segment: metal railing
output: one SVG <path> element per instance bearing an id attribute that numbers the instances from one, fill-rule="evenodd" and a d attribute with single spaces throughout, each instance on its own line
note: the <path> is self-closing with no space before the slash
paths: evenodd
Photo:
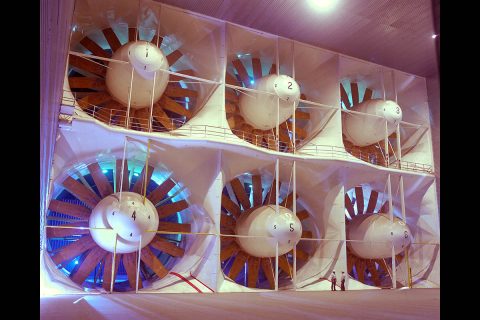
<path id="1" fill-rule="evenodd" d="M 91 105 L 82 110 L 79 106 L 74 108 L 81 110 L 93 118 L 101 121 L 110 126 L 115 126 L 138 131 L 149 132 L 159 132 L 177 136 L 190 136 L 208 138 L 219 138 L 227 142 L 238 142 L 238 138 L 242 139 L 256 146 L 275 151 L 277 151 L 277 143 L 280 152 L 292 152 L 293 150 L 291 143 L 286 143 L 278 139 L 272 134 L 262 134 L 260 135 L 245 131 L 228 128 L 205 125 L 189 125 L 184 118 L 169 118 L 156 116 L 154 115 L 152 119 L 129 116 L 127 128 L 127 110 L 121 109 L 108 109 L 99 107 L 95 105 Z M 335 159 L 341 159 L 348 160 L 353 156 L 363 161 L 379 166 L 411 171 L 422 172 L 433 174 L 433 167 L 429 165 L 404 161 L 396 161 L 388 165 L 384 158 L 373 153 L 363 152 L 357 149 L 325 145 L 318 145 L 307 143 L 295 150 L 295 154 L 304 155 L 328 157 Z M 75 106 L 73 100 L 71 106 Z"/>

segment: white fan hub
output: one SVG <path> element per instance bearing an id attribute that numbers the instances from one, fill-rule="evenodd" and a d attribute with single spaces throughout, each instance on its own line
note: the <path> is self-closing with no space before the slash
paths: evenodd
<path id="1" fill-rule="evenodd" d="M 357 105 L 354 110 L 363 113 L 373 115 L 373 116 L 354 114 L 347 113 L 343 115 L 343 132 L 345 135 L 347 140 L 358 146 L 367 146 L 384 140 L 387 132 L 387 136 L 391 135 L 396 130 L 397 126 L 402 119 L 402 111 L 399 105 L 393 101 L 377 99 L 372 99 L 363 102 Z"/>
<path id="2" fill-rule="evenodd" d="M 404 221 L 396 217 L 391 221 L 389 215 L 385 213 L 377 214 L 364 214 L 355 216 L 350 222 L 347 227 L 347 240 L 356 240 L 354 241 L 348 241 L 347 245 L 359 258 L 370 259 L 391 258 L 392 254 L 392 245 L 393 243 L 395 255 L 401 253 L 411 242 L 411 231 Z"/>
<path id="3" fill-rule="evenodd" d="M 116 253 L 128 253 L 133 252 L 148 245 L 154 237 L 156 233 L 146 231 L 156 231 L 158 228 L 159 220 L 157 211 L 155 207 L 149 200 L 145 198 L 145 203 L 142 195 L 131 192 L 119 192 L 106 197 L 99 202 L 92 211 L 89 221 L 90 228 L 98 228 L 113 229 L 117 236 Z M 115 238 L 112 233 L 101 229 L 90 229 L 91 236 L 98 245 L 109 252 L 113 252 L 115 247 Z"/>
<path id="4" fill-rule="evenodd" d="M 150 107 L 153 92 L 153 103 L 157 102 L 164 92 L 169 80 L 169 74 L 160 70 L 169 70 L 169 65 L 167 60 L 161 49 L 150 43 L 145 41 L 128 42 L 113 53 L 112 59 L 124 61 L 128 63 L 109 62 L 106 77 L 106 85 L 108 90 L 114 99 L 126 106 L 128 105 L 130 84 L 133 66 L 133 85 L 131 95 L 130 104 L 131 108 L 139 108 Z"/>
<path id="5" fill-rule="evenodd" d="M 275 74 L 256 79 L 252 89 L 268 92 L 272 94 L 248 92 L 240 95 L 239 105 L 240 113 L 247 123 L 254 127 L 255 129 L 268 130 L 276 127 L 277 117 L 277 109 L 279 113 L 279 124 L 290 118 L 298 105 L 300 98 L 300 87 L 294 79 L 285 75 L 275 75 Z M 279 107 L 277 108 L 277 102 Z"/>
<path id="6" fill-rule="evenodd" d="M 302 226 L 300 220 L 287 208 L 280 206 L 278 215 L 275 210 L 275 205 L 268 205 L 259 207 L 249 214 L 241 215 L 236 224 L 236 234 L 246 236 L 258 236 L 251 238 L 235 238 L 242 250 L 255 257 L 274 257 L 276 250 L 276 244 L 278 240 L 278 254 L 281 255 L 291 251 L 301 238 L 302 230 Z M 266 239 L 260 237 L 270 237 Z"/>

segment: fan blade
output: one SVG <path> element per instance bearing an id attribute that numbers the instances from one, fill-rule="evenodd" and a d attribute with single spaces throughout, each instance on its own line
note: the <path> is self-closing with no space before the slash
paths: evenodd
<path id="1" fill-rule="evenodd" d="M 95 74 L 104 78 L 106 75 L 106 67 L 81 57 L 74 55 L 70 54 L 69 57 L 69 63 L 70 65 L 79 69 L 82 70 Z"/>
<path id="2" fill-rule="evenodd" d="M 157 102 L 154 106 L 153 112 L 152 114 L 155 120 L 157 121 L 164 127 L 169 131 L 174 130 L 175 126 L 170 118 L 161 107 Z"/>
<path id="3" fill-rule="evenodd" d="M 277 71 L 276 64 L 272 64 L 272 65 L 269 71 L 269 75 L 276 74 L 277 74 Z"/>
<path id="4" fill-rule="evenodd" d="M 112 28 L 107 28 L 102 30 L 103 33 L 112 51 L 113 52 L 114 52 L 119 48 L 121 47 L 121 44 L 118 38 Z"/>
<path id="5" fill-rule="evenodd" d="M 239 110 L 236 104 L 233 104 L 229 102 L 226 102 L 225 105 L 225 110 L 227 114 L 238 113 L 239 111 Z"/>
<path id="6" fill-rule="evenodd" d="M 225 90 L 225 97 L 226 101 L 230 101 L 234 103 L 238 103 L 239 101 L 239 97 L 236 92 L 236 91 L 232 89 L 227 89 L 229 90 Z"/>
<path id="7" fill-rule="evenodd" d="M 296 213 L 297 217 L 300 221 L 307 219 L 309 217 L 309 213 L 305 210 L 303 210 L 301 211 Z"/>
<path id="8" fill-rule="evenodd" d="M 112 99 L 108 92 L 94 92 L 84 97 L 79 100 L 77 100 L 78 105 L 83 109 L 86 109 L 93 106 L 98 106 Z"/>
<path id="9" fill-rule="evenodd" d="M 234 229 L 236 224 L 236 221 L 232 216 L 224 214 L 221 214 L 221 226 L 232 230 Z"/>
<path id="10" fill-rule="evenodd" d="M 235 255 L 239 250 L 240 249 L 237 243 L 236 242 L 232 242 L 228 245 L 221 249 L 220 258 L 221 262 L 223 262 L 229 258 L 233 255 Z M 226 237 L 221 237 L 224 239 L 226 239 Z M 230 238 L 232 237 L 227 237 Z"/>
<path id="11" fill-rule="evenodd" d="M 249 256 L 247 266 L 248 264 L 248 269 L 247 274 L 248 278 L 247 282 L 248 287 L 252 288 L 256 288 L 257 281 L 258 279 L 260 263 L 260 258 Z"/>
<path id="12" fill-rule="evenodd" d="M 296 120 L 309 120 L 310 118 L 310 113 L 301 111 L 297 109 L 295 112 L 295 116 Z"/>
<path id="13" fill-rule="evenodd" d="M 101 197 L 105 197 L 113 193 L 113 189 L 110 183 L 107 178 L 103 173 L 102 170 L 97 162 L 91 164 L 87 167 L 101 196 Z"/>
<path id="14" fill-rule="evenodd" d="M 188 80 L 190 79 L 181 76 L 175 75 L 170 75 L 169 80 L 170 82 L 184 80 Z M 176 73 L 180 73 L 185 75 L 194 76 L 195 76 L 195 74 L 193 70 L 189 69 L 185 69 L 185 70 L 176 71 Z"/>
<path id="15" fill-rule="evenodd" d="M 89 218 L 91 211 L 89 208 L 79 205 L 69 203 L 53 199 L 50 202 L 48 209 L 55 212 L 64 214 L 85 220 L 89 219 Z"/>
<path id="16" fill-rule="evenodd" d="M 354 82 L 352 82 L 351 85 L 351 89 L 352 101 L 353 105 L 355 105 L 359 103 L 359 97 L 358 84 Z"/>
<path id="17" fill-rule="evenodd" d="M 123 261 L 123 265 L 126 271 L 129 283 L 131 288 L 134 289 L 136 288 L 136 274 L 137 270 L 138 256 L 137 252 L 131 252 L 133 253 L 123 254 L 122 257 Z M 138 287 L 139 289 L 143 287 L 143 284 L 140 276 L 139 275 L 138 282 Z"/>
<path id="18" fill-rule="evenodd" d="M 109 291 L 110 290 L 111 282 L 115 283 L 115 280 L 117 275 L 118 267 L 120 263 L 121 258 L 121 254 L 116 254 L 115 257 L 115 261 L 113 279 L 112 278 L 112 271 L 113 253 L 108 253 L 105 257 L 105 262 L 103 271 L 103 275 L 102 286 L 105 290 Z"/>
<path id="19" fill-rule="evenodd" d="M 358 259 L 356 262 L 355 266 L 356 268 L 358 280 L 363 283 L 364 281 L 365 283 L 365 261 L 362 259 Z"/>
<path id="20" fill-rule="evenodd" d="M 162 200 L 175 185 L 175 182 L 169 178 L 168 178 L 147 196 L 148 199 L 155 205 Z"/>
<path id="21" fill-rule="evenodd" d="M 235 258 L 228 274 L 228 277 L 235 281 L 236 278 L 241 271 L 243 269 L 248 258 L 248 254 L 242 251 L 239 251 Z"/>
<path id="22" fill-rule="evenodd" d="M 80 41 L 81 45 L 87 49 L 92 52 L 93 55 L 105 58 L 111 58 L 111 54 L 100 47 L 97 43 L 92 40 L 87 36 Z"/>
<path id="23" fill-rule="evenodd" d="M 263 205 L 262 204 L 262 189 L 261 176 L 259 175 L 253 175 L 252 178 L 253 199 L 253 205 L 254 207 Z"/>
<path id="24" fill-rule="evenodd" d="M 242 206 L 244 210 L 248 209 L 251 207 L 250 203 L 249 198 L 245 190 L 243 185 L 237 177 L 230 182 L 235 195 L 238 201 Z"/>
<path id="25" fill-rule="evenodd" d="M 149 130 L 150 114 L 150 110 L 149 106 L 144 108 L 134 110 L 134 112 L 133 116 L 138 122 L 141 128 L 141 131 L 148 132 Z"/>
<path id="26" fill-rule="evenodd" d="M 377 212 L 380 213 L 389 213 L 389 202 L 387 199 L 383 204 L 379 211 Z"/>
<path id="27" fill-rule="evenodd" d="M 297 248 L 296 251 L 296 258 L 305 261 L 307 261 L 309 257 L 309 255 L 308 253 L 304 251 L 299 248 Z M 292 250 L 288 253 L 291 253 L 293 257 L 293 250 Z"/>
<path id="28" fill-rule="evenodd" d="M 168 97 L 164 95 L 163 95 L 159 102 L 159 105 L 164 109 L 183 116 L 187 117 L 187 119 L 189 119 L 193 116 L 190 110 L 185 109 L 185 107 Z"/>
<path id="29" fill-rule="evenodd" d="M 303 231 L 302 232 L 301 238 L 313 238 L 313 234 L 312 231 L 305 230 Z"/>
<path id="30" fill-rule="evenodd" d="M 373 91 L 369 88 L 366 88 L 362 102 L 369 100 L 372 98 Z"/>
<path id="31" fill-rule="evenodd" d="M 242 62 L 238 59 L 237 59 L 233 61 L 232 62 L 239 76 L 243 83 L 243 86 L 248 88 L 249 86 L 250 88 L 250 78 Z"/>
<path id="32" fill-rule="evenodd" d="M 156 235 L 149 245 L 153 246 L 153 247 L 174 257 L 180 257 L 184 256 L 185 250 L 182 248 L 172 243 L 166 239 Z"/>
<path id="33" fill-rule="evenodd" d="M 186 233 L 191 232 L 191 225 L 189 224 L 185 224 L 169 222 L 160 221 L 158 227 L 158 231 L 177 232 L 182 233 Z"/>
<path id="34" fill-rule="evenodd" d="M 353 268 L 357 259 L 353 256 L 353 255 L 349 254 L 347 256 L 347 272 L 350 273 L 353 271 Z"/>
<path id="35" fill-rule="evenodd" d="M 145 185 L 148 187 L 154 170 L 154 167 L 148 164 L 148 168 L 144 166 L 140 175 L 137 180 L 132 189 L 132 193 L 133 192 L 144 195 L 142 194 L 146 191 L 144 189 Z M 146 179 L 146 183 L 145 183 L 145 179 Z"/>
<path id="36" fill-rule="evenodd" d="M 378 197 L 378 192 L 372 189 L 371 192 L 367 208 L 365 212 L 368 213 L 373 213 L 375 209 Z"/>
<path id="37" fill-rule="evenodd" d="M 378 274 L 377 271 L 375 264 L 372 260 L 367 260 L 366 264 L 367 264 L 368 271 L 369 271 L 372 277 L 375 286 L 380 286 L 381 282 Z"/>
<path id="38" fill-rule="evenodd" d="M 254 80 L 260 79 L 262 76 L 262 70 L 261 63 L 260 59 L 256 58 L 252 58 L 252 67 L 254 76 Z"/>
<path id="39" fill-rule="evenodd" d="M 345 206 L 351 218 L 353 218 L 355 215 L 354 207 L 350 198 L 348 194 L 345 194 Z"/>
<path id="40" fill-rule="evenodd" d="M 291 139 L 289 134 L 287 133 L 289 132 L 284 129 L 283 130 L 279 130 L 279 139 L 280 141 L 285 143 L 286 144 L 290 147 L 293 147 L 293 143 Z"/>
<path id="41" fill-rule="evenodd" d="M 278 264 L 279 268 L 289 275 L 291 279 L 293 277 L 292 272 L 292 268 L 285 254 L 284 255 L 280 255 L 278 258 Z"/>
<path id="42" fill-rule="evenodd" d="M 159 218 L 160 219 L 162 219 L 170 216 L 179 212 L 180 212 L 185 209 L 189 206 L 186 200 L 181 200 L 176 202 L 163 205 L 158 207 L 157 210 Z"/>
<path id="43" fill-rule="evenodd" d="M 295 129 L 296 140 L 299 139 L 304 139 L 307 137 L 307 133 L 306 130 L 298 126 L 296 126 Z M 289 124 L 287 121 L 280 124 L 280 128 L 288 132 L 292 132 L 293 128 L 293 124 Z M 291 119 L 293 118 L 288 118 Z"/>
<path id="44" fill-rule="evenodd" d="M 227 118 L 227 121 L 230 127 L 231 128 L 237 130 L 241 128 L 244 123 L 244 118 L 238 115 L 234 115 Z"/>
<path id="45" fill-rule="evenodd" d="M 228 72 L 227 72 L 225 76 L 225 81 L 228 85 L 229 84 L 237 86 L 241 86 L 241 83 L 233 76 Z"/>
<path id="46" fill-rule="evenodd" d="M 76 257 L 82 253 L 96 246 L 96 244 L 91 236 L 84 236 L 66 246 L 62 247 L 60 251 L 55 254 L 52 258 L 53 262 L 58 265 L 64 262 L 72 259 Z"/>
<path id="47" fill-rule="evenodd" d="M 264 205 L 273 204 L 277 203 L 276 202 L 276 181 L 277 180 L 273 179 L 272 183 L 268 192 L 264 200 Z"/>
<path id="48" fill-rule="evenodd" d="M 127 41 L 131 42 L 139 40 L 137 37 L 138 36 L 137 29 L 138 28 L 131 27 L 129 28 L 128 29 L 128 34 L 129 40 Z"/>
<path id="49" fill-rule="evenodd" d="M 50 228 L 52 227 L 47 228 L 46 233 L 48 238 L 61 238 L 68 237 L 74 235 L 79 235 L 88 234 L 90 233 L 89 229 L 77 229 L 73 227 L 83 228 L 88 228 L 89 226 L 88 222 L 75 222 L 77 223 L 66 224 L 60 225 L 63 227 L 71 227 L 73 228 Z"/>
<path id="50" fill-rule="evenodd" d="M 155 272 L 160 279 L 164 277 L 168 274 L 168 270 L 165 267 L 160 261 L 152 252 L 148 247 L 144 247 L 141 251 L 141 259 L 151 270 Z"/>
<path id="51" fill-rule="evenodd" d="M 195 98 L 198 96 L 198 92 L 194 90 L 184 88 L 176 86 L 170 85 L 168 85 L 164 93 L 166 95 L 173 98 L 185 98 L 183 97 Z"/>
<path id="52" fill-rule="evenodd" d="M 226 210 L 232 214 L 235 218 L 238 218 L 241 213 L 241 210 L 239 206 L 228 197 L 224 194 L 222 194 L 221 206 Z"/>
<path id="53" fill-rule="evenodd" d="M 100 199 L 94 192 L 89 189 L 84 185 L 71 177 L 67 177 L 62 184 L 68 191 L 81 201 L 86 204 L 86 206 L 90 208 L 94 208 L 98 203 Z"/>
<path id="54" fill-rule="evenodd" d="M 269 283 L 271 289 L 274 289 L 275 287 L 274 273 L 273 266 L 271 262 L 270 258 L 261 258 L 261 265 L 263 272 Z"/>
<path id="55" fill-rule="evenodd" d="M 403 257 L 402 253 L 400 253 L 395 256 L 396 263 L 397 265 L 401 263 L 403 261 L 404 255 Z"/>
<path id="56" fill-rule="evenodd" d="M 171 67 L 184 55 L 178 50 L 176 50 L 166 56 L 169 66 Z"/>
<path id="57" fill-rule="evenodd" d="M 149 42 L 151 43 L 158 47 L 159 48 L 160 48 L 163 41 L 163 37 L 160 36 L 160 38 L 158 35 L 154 35 L 151 41 Z M 157 45 L 157 41 L 158 39 L 158 43 Z"/>
<path id="58" fill-rule="evenodd" d="M 294 196 L 292 191 L 279 205 L 287 208 L 291 208 L 293 205 L 293 200 Z M 298 199 L 298 194 L 297 195 L 296 193 L 295 198 Z"/>
<path id="59" fill-rule="evenodd" d="M 344 84 L 340 84 L 341 98 L 341 100 L 344 104 L 347 109 L 351 107 L 350 101 L 349 100 L 348 95 L 343 85 Z"/>
<path id="60" fill-rule="evenodd" d="M 80 285 L 84 282 L 90 273 L 107 254 L 108 252 L 103 249 L 99 247 L 95 247 L 88 252 L 86 257 L 81 263 L 78 269 L 75 273 L 71 278 L 74 282 Z"/>
<path id="61" fill-rule="evenodd" d="M 390 267 L 388 266 L 387 265 L 384 259 L 377 259 L 373 261 L 377 262 L 382 268 L 383 268 L 387 275 L 391 278 L 391 276 L 390 276 L 392 271 Z"/>
<path id="62" fill-rule="evenodd" d="M 100 78 L 88 77 L 74 76 L 72 76 L 68 78 L 69 82 L 69 85 L 72 90 L 75 89 L 88 89 L 105 90 L 106 86 L 105 85 L 105 80 Z"/>
<path id="63" fill-rule="evenodd" d="M 122 160 L 117 158 L 116 163 L 116 192 L 124 191 L 128 191 L 129 189 L 129 181 L 128 166 L 128 162 L 126 159 L 124 162 L 123 179 L 123 183 L 121 187 L 121 178 L 122 164 Z"/>
<path id="64" fill-rule="evenodd" d="M 363 214 L 364 212 L 364 205 L 363 188 L 360 186 L 356 187 L 355 188 L 356 202 L 357 210 L 357 214 Z"/>

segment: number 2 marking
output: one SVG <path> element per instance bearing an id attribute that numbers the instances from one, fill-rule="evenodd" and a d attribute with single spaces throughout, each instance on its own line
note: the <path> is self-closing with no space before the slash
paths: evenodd
<path id="1" fill-rule="evenodd" d="M 290 89 L 292 89 L 292 85 L 293 83 L 292 82 L 288 82 L 288 89 L 292 90 Z"/>

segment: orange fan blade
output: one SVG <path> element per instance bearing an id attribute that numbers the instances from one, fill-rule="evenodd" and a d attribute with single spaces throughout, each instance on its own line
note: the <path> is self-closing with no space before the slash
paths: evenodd
<path id="1" fill-rule="evenodd" d="M 364 205 L 363 188 L 360 186 L 356 187 L 355 188 L 356 202 L 357 210 L 357 214 L 363 214 L 364 212 Z"/>
<path id="2" fill-rule="evenodd" d="M 256 58 L 253 58 L 252 61 L 252 67 L 254 76 L 254 80 L 260 79 L 262 76 L 262 70 L 261 63 L 260 59 Z"/>
<path id="3" fill-rule="evenodd" d="M 48 209 L 52 211 L 68 215 L 74 217 L 86 220 L 89 218 L 91 211 L 89 208 L 79 205 L 69 203 L 53 199 L 50 202 L 49 207 Z"/>
<path id="4" fill-rule="evenodd" d="M 255 288 L 257 283 L 260 264 L 260 258 L 259 258 L 251 256 L 248 259 L 248 269 L 247 273 L 248 277 L 247 283 L 248 287 L 253 288 Z"/>
<path id="5" fill-rule="evenodd" d="M 226 260 L 237 253 L 239 249 L 239 247 L 237 243 L 235 242 L 231 242 L 229 245 L 221 249 L 220 258 L 220 259 L 222 262 Z M 225 237 L 222 238 L 225 239 Z"/>
<path id="6" fill-rule="evenodd" d="M 107 178 L 103 173 L 98 163 L 96 162 L 89 165 L 88 164 L 88 169 L 97 187 L 99 192 L 102 197 L 105 197 L 113 193 L 113 189 L 110 183 Z"/>
<path id="7" fill-rule="evenodd" d="M 224 194 L 222 194 L 221 206 L 229 212 L 236 218 L 238 218 L 241 212 L 241 210 L 239 206 L 228 197 Z"/>
<path id="8" fill-rule="evenodd" d="M 73 227 L 71 228 L 50 228 L 52 227 L 47 228 L 47 237 L 50 238 L 62 238 L 74 235 L 79 235 L 88 234 L 90 233 L 89 229 L 76 229 L 79 228 L 88 228 L 89 226 L 88 222 L 75 222 L 77 223 L 65 224 L 61 226 L 64 227 Z"/>
<path id="9" fill-rule="evenodd" d="M 243 185 L 237 177 L 230 182 L 233 190 L 237 199 L 242 206 L 244 210 L 248 209 L 251 207 L 250 203 L 249 198 L 245 190 Z"/>
<path id="10" fill-rule="evenodd" d="M 237 59 L 233 61 L 232 62 L 239 76 L 243 83 L 244 87 L 250 87 L 250 78 L 242 62 L 238 59 Z"/>
<path id="11" fill-rule="evenodd" d="M 168 274 L 168 270 L 165 267 L 152 252 L 149 248 L 149 246 L 145 247 L 141 250 L 141 254 L 140 256 L 142 261 L 154 272 L 155 272 L 160 279 L 164 277 Z"/>
<path id="12" fill-rule="evenodd" d="M 366 211 L 366 213 L 373 213 L 376 206 L 377 201 L 378 197 L 378 192 L 372 189 L 371 192 L 368 204 Z"/>
<path id="13" fill-rule="evenodd" d="M 254 207 L 262 205 L 262 189 L 261 176 L 259 175 L 253 175 L 252 178 L 253 199 L 254 204 L 253 205 Z"/>
<path id="14" fill-rule="evenodd" d="M 84 236 L 72 243 L 66 246 L 62 247 L 60 251 L 55 254 L 52 258 L 53 262 L 57 265 L 65 262 L 96 246 L 96 244 L 91 236 Z"/>
<path id="15" fill-rule="evenodd" d="M 81 201 L 86 204 L 87 207 L 92 208 L 96 206 L 100 200 L 100 199 L 94 192 L 89 189 L 84 185 L 71 177 L 67 177 L 62 184 L 68 191 Z"/>
<path id="16" fill-rule="evenodd" d="M 111 54 L 102 48 L 95 42 L 88 37 L 86 35 L 80 42 L 80 44 L 90 51 L 91 51 L 93 55 L 106 58 L 111 58 Z"/>
<path id="17" fill-rule="evenodd" d="M 230 278 L 233 280 L 237 277 L 241 270 L 243 269 L 248 258 L 248 254 L 242 251 L 239 251 L 235 258 L 233 263 L 230 269 L 228 276 Z"/>
<path id="18" fill-rule="evenodd" d="M 373 92 L 370 88 L 366 88 L 362 102 L 365 101 L 370 100 L 372 97 Z"/>
<path id="19" fill-rule="evenodd" d="M 181 200 L 176 202 L 163 205 L 158 207 L 157 210 L 159 218 L 160 219 L 162 219 L 170 216 L 179 212 L 180 212 L 185 209 L 189 206 L 186 200 Z"/>
<path id="20" fill-rule="evenodd" d="M 156 235 L 149 245 L 153 246 L 155 248 L 172 256 L 177 257 L 182 257 L 185 253 L 184 249 L 159 236 L 160 235 Z"/>
<path id="21" fill-rule="evenodd" d="M 144 166 L 140 175 L 137 180 L 132 189 L 132 193 L 133 192 L 143 195 L 144 191 L 145 184 L 145 180 L 146 178 L 146 183 L 147 189 L 150 182 L 154 169 L 154 167 L 148 164 L 148 168 Z"/>
<path id="22" fill-rule="evenodd" d="M 169 222 L 160 221 L 158 227 L 158 231 L 177 232 L 182 233 L 186 233 L 191 232 L 191 225 L 189 224 L 185 224 Z"/>
<path id="23" fill-rule="evenodd" d="M 166 57 L 169 65 L 170 67 L 176 63 L 183 55 L 179 50 L 175 50 Z"/>
<path id="24" fill-rule="evenodd" d="M 81 57 L 74 55 L 70 54 L 69 57 L 69 64 L 81 70 L 82 70 L 95 74 L 104 78 L 106 75 L 106 67 Z"/>
<path id="25" fill-rule="evenodd" d="M 102 31 L 112 51 L 113 52 L 114 52 L 119 48 L 121 47 L 121 44 L 118 38 L 112 28 L 105 28 L 107 29 L 103 29 Z"/>
<path id="26" fill-rule="evenodd" d="M 345 193 L 345 206 L 351 218 L 353 218 L 355 215 L 354 207 L 350 198 L 347 193 L 346 195 Z"/>
<path id="27" fill-rule="evenodd" d="M 155 205 L 162 200 L 175 185 L 174 181 L 169 178 L 168 178 L 160 185 L 147 196 L 148 199 Z"/>
<path id="28" fill-rule="evenodd" d="M 351 83 L 351 87 L 352 101 L 353 105 L 355 105 L 359 103 L 359 97 L 358 84 L 354 82 Z"/>
<path id="29" fill-rule="evenodd" d="M 351 107 L 350 101 L 349 100 L 348 95 L 343 85 L 344 84 L 340 84 L 341 98 L 341 100 L 344 104 L 347 109 Z"/>
<path id="30" fill-rule="evenodd" d="M 103 273 L 102 287 L 106 290 L 108 291 L 110 290 L 111 282 L 115 283 L 115 281 L 117 274 L 118 268 L 121 258 L 122 254 L 116 254 L 115 257 L 115 261 L 113 279 L 112 278 L 112 269 L 113 255 L 112 253 L 108 253 L 105 257 L 105 261 Z"/>
<path id="31" fill-rule="evenodd" d="M 103 249 L 99 247 L 95 247 L 89 252 L 85 258 L 80 264 L 79 268 L 71 278 L 74 282 L 80 285 L 85 281 L 88 276 L 101 260 L 106 256 L 108 252 Z"/>
<path id="32" fill-rule="evenodd" d="M 138 256 L 137 252 L 131 252 L 133 253 L 124 254 L 122 255 L 123 263 L 125 269 L 127 273 L 129 283 L 131 288 L 134 289 L 136 288 L 136 276 L 137 270 Z M 138 282 L 138 287 L 139 289 L 143 287 L 143 284 L 140 276 L 139 275 Z"/>

